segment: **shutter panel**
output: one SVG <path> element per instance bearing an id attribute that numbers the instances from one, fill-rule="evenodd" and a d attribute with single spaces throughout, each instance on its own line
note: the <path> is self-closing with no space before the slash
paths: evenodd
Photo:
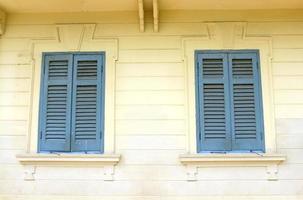
<path id="1" fill-rule="evenodd" d="M 230 126 L 229 103 L 229 96 L 227 62 L 227 56 L 224 54 L 198 54 L 197 93 L 198 109 L 198 129 L 200 136 L 200 151 L 226 151 L 231 150 Z"/>
<path id="2" fill-rule="evenodd" d="M 94 54 L 88 55 L 82 54 L 84 55 L 75 55 L 74 60 L 74 76 L 73 93 L 72 136 L 72 151 L 91 151 L 98 152 L 102 151 L 102 147 L 103 143 L 101 141 L 103 126 L 103 79 L 102 69 L 103 65 L 103 54 Z"/>
<path id="3" fill-rule="evenodd" d="M 42 77 L 43 83 L 41 90 L 40 121 L 39 125 L 40 133 L 39 147 L 40 151 L 70 151 L 70 124 L 71 102 L 71 95 L 72 69 L 72 57 L 69 55 L 62 55 L 46 54 L 44 58 L 43 73 Z"/>
<path id="4" fill-rule="evenodd" d="M 229 56 L 230 85 L 231 95 L 232 128 L 232 142 L 233 150 L 263 150 L 263 143 L 262 139 L 263 135 L 263 125 L 261 101 L 260 76 L 257 65 L 257 53 L 230 53 Z"/>

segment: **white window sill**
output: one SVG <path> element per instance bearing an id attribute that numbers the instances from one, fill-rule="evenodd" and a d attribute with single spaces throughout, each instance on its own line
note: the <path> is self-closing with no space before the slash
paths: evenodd
<path id="1" fill-rule="evenodd" d="M 35 180 L 36 167 L 41 166 L 76 166 L 99 167 L 103 167 L 104 173 L 104 180 L 113 180 L 114 170 L 115 165 L 117 165 L 120 160 L 121 156 L 116 154 L 63 154 L 65 153 L 59 154 L 39 154 L 20 154 L 16 156 L 17 160 L 24 166 L 24 180 Z"/>
<path id="2" fill-rule="evenodd" d="M 184 154 L 179 157 L 181 163 L 186 166 L 187 172 L 187 177 L 189 181 L 193 181 L 197 180 L 198 168 L 207 167 L 228 166 L 226 167 L 233 166 L 247 166 L 266 167 L 267 177 L 268 180 L 278 180 L 278 165 L 286 160 L 286 156 L 279 154 L 269 154 L 241 153 L 229 153 L 225 154 Z"/>

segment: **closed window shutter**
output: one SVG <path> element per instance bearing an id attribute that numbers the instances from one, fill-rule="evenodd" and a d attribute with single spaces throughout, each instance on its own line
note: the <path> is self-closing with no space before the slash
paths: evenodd
<path id="1" fill-rule="evenodd" d="M 70 151 L 70 132 L 71 96 L 72 70 L 72 56 L 68 55 L 45 55 L 44 59 L 43 72 L 42 76 L 43 84 L 41 91 L 40 121 L 39 126 L 40 137 L 39 144 L 40 151 Z"/>
<path id="2" fill-rule="evenodd" d="M 198 110 L 197 108 L 199 138 L 200 142 L 200 151 L 226 151 L 231 150 L 230 125 L 229 91 L 228 84 L 228 78 L 227 55 L 223 54 L 198 54 L 197 83 L 197 92 Z"/>
<path id="3" fill-rule="evenodd" d="M 261 100 L 260 74 L 257 59 L 257 53 L 230 53 L 229 56 L 230 89 L 231 93 L 232 132 L 232 144 L 233 150 L 263 150 L 263 125 Z"/>
<path id="4" fill-rule="evenodd" d="M 72 120 L 72 151 L 96 151 L 100 152 L 102 149 L 102 145 L 101 141 L 103 126 L 103 114 L 102 110 L 103 102 L 103 72 L 102 68 L 103 58 L 100 54 L 94 55 L 74 55 L 74 68 L 73 97 Z"/>

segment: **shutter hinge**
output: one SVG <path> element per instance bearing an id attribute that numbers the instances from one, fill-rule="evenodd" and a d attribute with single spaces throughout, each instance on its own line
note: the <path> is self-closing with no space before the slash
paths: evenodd
<path id="1" fill-rule="evenodd" d="M 100 131 L 100 139 L 102 139 L 102 131 Z"/>
<path id="2" fill-rule="evenodd" d="M 42 139 L 42 131 L 40 131 L 40 139 Z"/>
<path id="3" fill-rule="evenodd" d="M 201 131 L 199 131 L 199 141 L 201 141 L 202 140 Z"/>

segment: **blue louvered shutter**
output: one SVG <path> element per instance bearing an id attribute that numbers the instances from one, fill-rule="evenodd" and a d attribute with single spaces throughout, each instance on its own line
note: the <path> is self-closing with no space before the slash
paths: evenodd
<path id="1" fill-rule="evenodd" d="M 198 124 L 197 128 L 199 137 L 199 151 L 227 151 L 231 150 L 230 125 L 229 91 L 228 82 L 228 70 L 227 63 L 228 59 L 226 54 L 203 54 L 197 54 L 198 63 L 197 70 L 197 96 L 198 106 L 197 111 Z"/>
<path id="2" fill-rule="evenodd" d="M 264 147 L 263 144 L 263 121 L 261 97 L 260 74 L 258 64 L 258 53 L 230 53 L 229 56 L 230 89 L 231 93 L 231 98 L 232 142 L 233 150 L 245 150 L 262 151 Z"/>
<path id="3" fill-rule="evenodd" d="M 103 94 L 104 90 L 103 65 L 104 58 L 103 54 L 79 54 L 74 56 L 74 66 L 73 98 L 72 121 L 72 142 L 71 140 L 72 151 L 80 151 L 84 152 L 88 151 L 101 152 L 103 144 L 102 140 L 103 124 Z"/>
<path id="4" fill-rule="evenodd" d="M 39 133 L 40 131 L 39 150 L 42 151 L 70 151 L 70 128 L 71 100 L 71 96 L 72 70 L 72 55 L 63 55 L 45 54 L 43 64 L 42 82 L 41 93 L 40 110 L 40 114 Z"/>

